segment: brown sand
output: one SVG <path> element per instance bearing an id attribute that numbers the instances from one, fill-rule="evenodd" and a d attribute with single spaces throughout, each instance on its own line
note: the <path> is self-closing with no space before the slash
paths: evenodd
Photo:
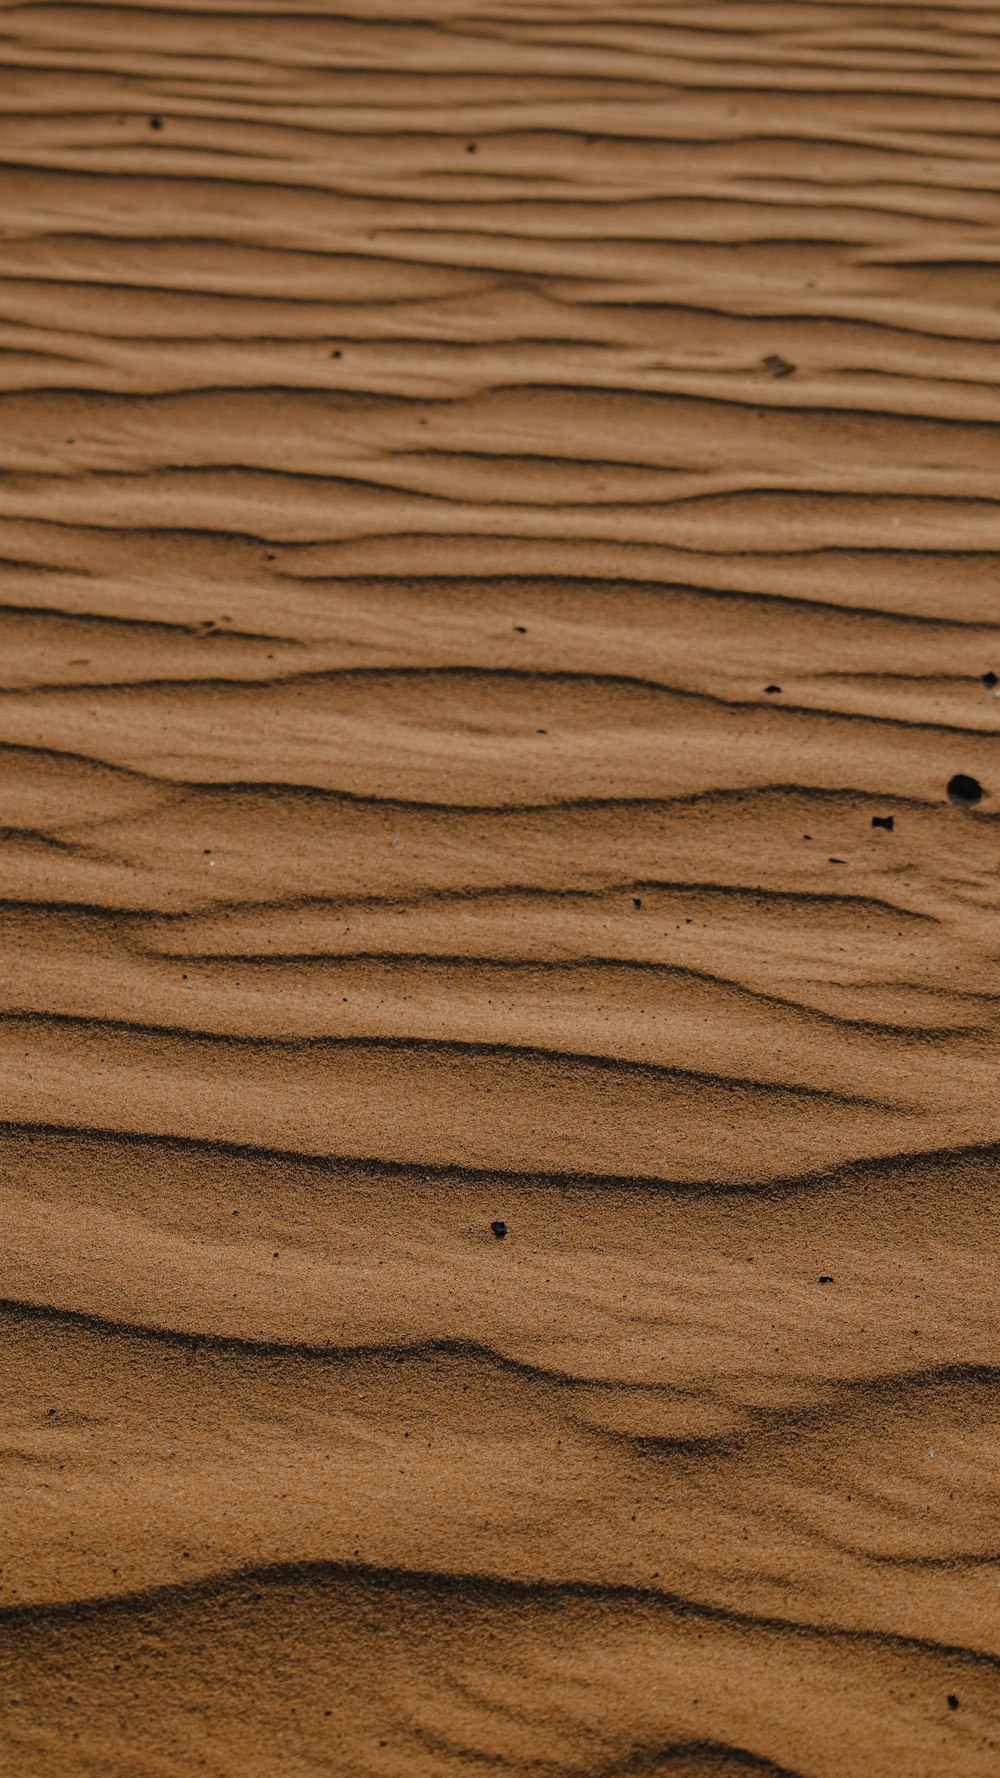
<path id="1" fill-rule="evenodd" d="M 1 825 L 0 1773 L 6 1778 L 460 1778 L 990 1778 L 1000 1769 L 999 1022 L 1000 566 L 1000 20 L 995 7 L 571 0 L 356 0 L 304 7 L 275 0 L 150 0 L 145 6 L 12 4 L 4 10 L 0 270 Z M 948 801 L 953 773 L 982 781 L 976 807 Z"/>

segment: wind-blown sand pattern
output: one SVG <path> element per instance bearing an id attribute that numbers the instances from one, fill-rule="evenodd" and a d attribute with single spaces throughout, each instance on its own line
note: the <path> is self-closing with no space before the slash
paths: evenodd
<path id="1" fill-rule="evenodd" d="M 1000 1350 L 997 1297 L 1000 542 L 1000 16 L 992 6 L 438 0 L 283 7 L 274 0 L 153 0 L 145 6 L 9 4 L 3 13 L 0 198 L 0 859 L 1 863 L 0 1772 L 13 1778 L 310 1778 L 991 1778 L 1000 1768 Z M 954 774 L 979 780 L 979 802 L 949 800 Z"/>

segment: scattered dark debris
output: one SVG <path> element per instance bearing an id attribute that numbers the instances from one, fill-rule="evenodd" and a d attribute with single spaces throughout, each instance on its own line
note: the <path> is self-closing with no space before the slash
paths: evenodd
<path id="1" fill-rule="evenodd" d="M 771 683 L 765 687 L 765 693 L 768 695 L 773 695 L 780 694 L 782 689 L 779 685 Z"/>
<path id="2" fill-rule="evenodd" d="M 824 1285 L 833 1283 L 834 1279 L 832 1275 L 823 1274 L 819 1276 L 819 1283 Z"/>
<path id="3" fill-rule="evenodd" d="M 526 626 L 519 625 L 515 625 L 514 628 L 517 633 L 524 634 L 526 633 Z"/>
<path id="4" fill-rule="evenodd" d="M 501 1220 L 495 1220 L 491 1222 L 491 1229 L 494 1235 L 497 1240 L 503 1240 L 507 1234 L 507 1226 L 505 1222 Z"/>
<path id="5" fill-rule="evenodd" d="M 983 788 L 976 778 L 964 773 L 957 773 L 952 776 L 948 783 L 947 790 L 948 799 L 957 806 L 971 807 L 979 803 L 984 794 Z"/>
<path id="6" fill-rule="evenodd" d="M 804 834 L 802 838 L 806 841 L 811 841 L 813 837 L 809 834 Z"/>
<path id="7" fill-rule="evenodd" d="M 874 829 L 883 829 L 890 832 L 894 830 L 894 816 L 873 816 L 871 819 L 871 827 Z"/>
<path id="8" fill-rule="evenodd" d="M 846 863 L 846 860 L 840 857 L 832 856 L 828 856 L 828 863 L 841 865 Z"/>
<path id="9" fill-rule="evenodd" d="M 642 905 L 642 897 L 632 897 L 633 905 L 636 909 L 641 909 Z"/>
<path id="10" fill-rule="evenodd" d="M 339 349 L 335 349 L 331 351 L 331 358 L 336 359 L 341 359 L 342 355 L 342 351 Z"/>
<path id="11" fill-rule="evenodd" d="M 762 361 L 763 367 L 776 379 L 783 379 L 793 374 L 797 367 L 777 353 L 766 356 Z"/>
<path id="12" fill-rule="evenodd" d="M 160 131 L 163 127 L 162 118 L 158 116 L 150 117 L 149 126 L 153 131 Z"/>
<path id="13" fill-rule="evenodd" d="M 540 728 L 536 730 L 536 734 L 542 735 L 546 735 L 548 731 L 544 728 Z"/>
<path id="14" fill-rule="evenodd" d="M 989 689 L 995 688 L 1000 681 L 997 674 L 990 669 L 981 676 L 982 684 Z"/>
<path id="15" fill-rule="evenodd" d="M 952 1711 L 956 1711 L 959 1707 L 959 1699 L 956 1694 L 950 1693 L 947 1697 L 948 1708 Z"/>
<path id="16" fill-rule="evenodd" d="M 477 146 L 474 142 L 466 145 L 466 152 L 469 154 L 475 154 L 477 151 Z"/>

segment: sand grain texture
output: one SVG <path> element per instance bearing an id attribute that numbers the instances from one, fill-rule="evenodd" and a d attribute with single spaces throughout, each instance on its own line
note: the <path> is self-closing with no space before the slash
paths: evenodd
<path id="1" fill-rule="evenodd" d="M 1000 1768 L 1000 1340 L 998 1330 L 1000 711 L 1000 15 L 987 5 L 446 0 L 282 6 L 274 0 L 149 0 L 148 5 L 8 4 L 0 15 L 0 1508 L 0 1772 L 7 1778 L 498 1778 L 991 1778 Z M 972 807 L 948 799 L 955 773 L 982 784 Z"/>

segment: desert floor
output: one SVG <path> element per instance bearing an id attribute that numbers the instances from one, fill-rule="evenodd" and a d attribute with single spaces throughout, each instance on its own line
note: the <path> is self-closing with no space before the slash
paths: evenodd
<path id="1" fill-rule="evenodd" d="M 997 1210 L 1000 899 L 1000 11 L 994 6 L 561 0 L 152 0 L 145 5 L 8 4 L 0 18 L 0 938 L 0 1775 L 43 1778 L 994 1778 L 1000 1767 L 1000 1227 Z"/>

